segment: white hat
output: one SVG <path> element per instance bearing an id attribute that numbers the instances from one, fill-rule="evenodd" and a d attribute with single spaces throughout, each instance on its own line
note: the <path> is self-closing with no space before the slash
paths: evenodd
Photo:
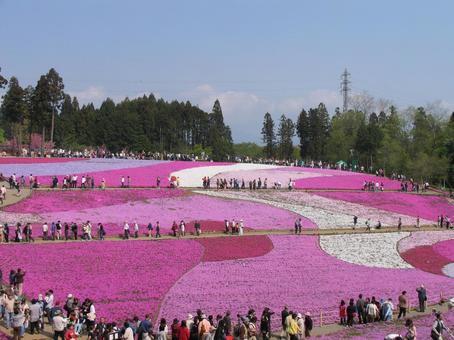
<path id="1" fill-rule="evenodd" d="M 302 318 L 302 317 L 301 313 L 298 313 L 297 316 L 297 318 Z"/>
<path id="2" fill-rule="evenodd" d="M 189 313 L 187 317 L 189 319 L 193 319 L 193 315 Z"/>
<path id="3" fill-rule="evenodd" d="M 67 295 L 68 300 L 69 298 L 73 298 L 73 295 L 71 293 Z"/>

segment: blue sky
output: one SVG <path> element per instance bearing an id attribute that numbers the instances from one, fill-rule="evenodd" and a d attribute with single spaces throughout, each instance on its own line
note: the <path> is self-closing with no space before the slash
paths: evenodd
<path id="1" fill-rule="evenodd" d="M 258 141 L 263 114 L 269 110 L 277 120 L 283 112 L 294 119 L 302 107 L 308 108 L 323 100 L 331 110 L 342 104 L 338 89 L 340 74 L 346 66 L 352 75 L 352 89 L 356 92 L 366 91 L 377 98 L 388 98 L 401 108 L 410 105 L 420 105 L 439 100 L 449 111 L 454 109 L 454 1 L 387 1 L 333 0 L 329 1 L 237 0 L 149 1 L 81 0 L 74 1 L 50 0 L 0 0 L 0 64 L 3 76 L 17 75 L 22 85 L 35 84 L 40 75 L 53 66 L 63 76 L 67 93 L 78 96 L 81 102 L 93 101 L 98 105 L 107 95 L 117 101 L 126 96 L 132 97 L 151 92 L 168 100 L 188 100 L 209 111 L 215 98 L 220 98 L 226 122 L 232 126 L 235 141 Z"/>

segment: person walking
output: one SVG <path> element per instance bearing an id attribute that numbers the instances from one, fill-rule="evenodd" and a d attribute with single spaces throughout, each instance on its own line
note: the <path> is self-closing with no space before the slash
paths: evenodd
<path id="1" fill-rule="evenodd" d="M 436 340 L 442 340 L 444 331 L 448 331 L 448 329 L 445 324 L 443 320 L 443 318 L 441 312 L 437 312 L 435 315 L 436 319 L 433 324 L 431 331 L 431 339 Z"/>

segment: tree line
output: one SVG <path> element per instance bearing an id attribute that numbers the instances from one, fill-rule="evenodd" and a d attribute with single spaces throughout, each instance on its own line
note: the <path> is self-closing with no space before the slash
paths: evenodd
<path id="1" fill-rule="evenodd" d="M 333 165 L 340 161 L 347 163 L 349 167 L 373 172 L 379 169 L 384 169 L 388 175 L 392 173 L 403 174 L 418 181 L 422 180 L 454 187 L 454 113 L 448 118 L 431 112 L 430 108 L 412 107 L 399 111 L 394 105 L 389 105 L 378 113 L 355 108 L 343 113 L 338 108 L 331 118 L 325 106 L 322 102 L 317 108 L 303 109 L 299 114 L 295 123 L 284 115 L 281 116 L 277 128 L 270 114 L 265 113 L 262 129 L 263 153 L 265 157 L 272 159 L 276 158 L 290 160 L 299 159 L 307 162 L 311 161 L 328 163 Z M 292 145 L 295 136 L 298 140 L 297 146 Z"/>
<path id="2" fill-rule="evenodd" d="M 22 145 L 28 145 L 31 149 L 39 147 L 35 142 L 37 136 L 48 145 L 65 149 L 80 150 L 102 146 L 111 152 L 118 152 L 125 149 L 134 152 L 168 152 L 189 154 L 193 153 L 198 154 L 204 153 L 214 160 L 227 160 L 234 153 L 230 127 L 225 125 L 221 105 L 216 99 L 212 111 L 208 113 L 193 105 L 189 102 L 167 101 L 155 98 L 153 94 L 134 99 L 126 98 L 118 103 L 107 97 L 97 109 L 92 103 L 80 105 L 78 99 L 64 92 L 64 81 L 53 67 L 45 74 L 40 77 L 35 86 L 22 87 L 15 76 L 8 80 L 0 75 L 0 88 L 7 88 L 0 107 L 1 125 L 6 139 L 12 141 L 19 151 Z"/>

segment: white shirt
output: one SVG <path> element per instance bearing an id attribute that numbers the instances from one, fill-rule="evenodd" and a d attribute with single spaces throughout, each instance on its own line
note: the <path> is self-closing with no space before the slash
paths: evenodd
<path id="1" fill-rule="evenodd" d="M 53 294 L 50 295 L 45 297 L 45 298 L 46 304 L 47 302 L 46 308 L 50 309 L 54 307 L 54 298 Z"/>
<path id="2" fill-rule="evenodd" d="M 124 230 L 129 230 L 129 226 L 126 222 L 124 225 Z"/>
<path id="3" fill-rule="evenodd" d="M 134 336 L 133 331 L 130 326 L 129 328 L 128 326 L 128 329 L 127 327 L 123 336 L 123 339 L 130 340 L 134 340 Z"/>
<path id="4" fill-rule="evenodd" d="M 47 224 L 43 224 L 42 228 L 43 232 L 47 232 L 48 230 L 48 225 Z"/>

